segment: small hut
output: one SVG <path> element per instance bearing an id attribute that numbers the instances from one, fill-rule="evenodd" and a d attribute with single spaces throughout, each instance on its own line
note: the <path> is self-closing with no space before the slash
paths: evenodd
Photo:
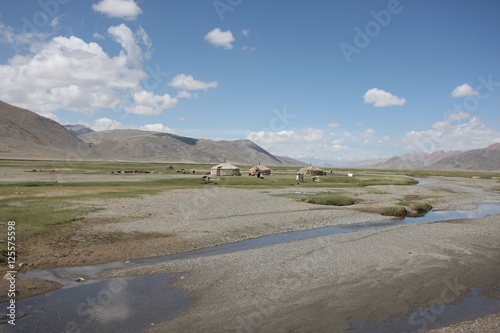
<path id="1" fill-rule="evenodd" d="M 249 174 L 253 175 L 257 173 L 257 171 L 260 171 L 260 174 L 263 175 L 270 175 L 271 173 L 271 169 L 263 165 L 257 165 L 249 169 Z"/>
<path id="2" fill-rule="evenodd" d="M 229 163 L 225 162 L 220 164 L 219 164 L 211 168 L 211 175 L 214 176 L 241 176 L 240 170 L 241 169 Z"/>
<path id="3" fill-rule="evenodd" d="M 317 176 L 321 176 L 326 175 L 326 172 L 323 170 L 317 167 L 311 166 L 303 168 L 300 169 L 300 173 L 302 173 L 306 175 Z"/>

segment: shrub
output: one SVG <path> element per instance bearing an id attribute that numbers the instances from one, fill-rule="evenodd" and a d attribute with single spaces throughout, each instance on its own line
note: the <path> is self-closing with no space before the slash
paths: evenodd
<path id="1" fill-rule="evenodd" d="M 432 205 L 427 202 L 413 201 L 403 201 L 397 204 L 399 205 L 406 206 L 415 211 L 419 214 L 424 214 L 432 210 Z"/>
<path id="2" fill-rule="evenodd" d="M 381 213 L 381 215 L 388 216 L 400 217 L 404 217 L 407 215 L 407 211 L 405 207 L 401 206 L 391 206 L 393 207 L 388 207 L 383 209 Z"/>

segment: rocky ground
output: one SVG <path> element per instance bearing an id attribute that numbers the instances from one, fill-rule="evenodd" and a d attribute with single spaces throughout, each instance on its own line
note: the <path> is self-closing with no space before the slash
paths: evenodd
<path id="1" fill-rule="evenodd" d="M 348 318 L 378 318 L 407 311 L 421 303 L 438 297 L 443 288 L 443 281 L 460 277 L 461 286 L 492 286 L 499 275 L 500 216 L 486 218 L 442 223 L 430 223 L 345 235 L 333 235 L 230 254 L 148 267 L 139 271 L 114 272 L 109 274 L 149 274 L 171 271 L 187 271 L 186 278 L 178 282 L 178 286 L 191 292 L 196 301 L 193 307 L 172 321 L 156 327 L 156 331 L 210 331 L 209 327 L 229 330 L 245 327 L 257 331 L 284 329 L 291 331 L 326 331 L 334 325 L 341 331 L 348 326 Z M 111 199 L 92 202 L 75 202 L 75 205 L 89 205 L 106 208 L 52 235 L 22 243 L 22 260 L 27 263 L 27 269 L 82 265 L 171 254 L 260 236 L 332 225 L 382 221 L 387 217 L 369 213 L 393 205 L 409 196 L 428 201 L 437 209 L 471 209 L 481 200 L 500 202 L 500 195 L 489 190 L 499 182 L 493 180 L 432 177 L 432 182 L 415 186 L 377 186 L 344 190 L 356 199 L 356 205 L 344 207 L 318 206 L 274 195 L 298 191 L 317 192 L 311 189 L 257 190 L 214 188 L 169 191 L 139 198 Z M 275 309 L 257 326 L 247 320 L 269 306 Z M 24 290 L 24 297 L 43 291 L 39 281 L 31 281 Z M 234 322 L 221 326 L 221 318 L 236 318 Z"/>

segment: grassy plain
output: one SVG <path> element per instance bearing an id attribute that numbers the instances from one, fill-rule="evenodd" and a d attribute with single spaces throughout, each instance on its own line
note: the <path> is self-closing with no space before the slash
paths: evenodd
<path id="1" fill-rule="evenodd" d="M 317 188 L 334 188 L 363 187 L 373 185 L 410 185 L 418 182 L 407 176 L 433 176 L 478 177 L 485 178 L 500 177 L 500 173 L 485 173 L 454 171 L 362 170 L 356 170 L 355 177 L 346 177 L 347 169 L 324 169 L 329 173 L 321 177 L 321 182 L 313 182 L 311 178 L 306 176 L 304 182 L 296 182 L 295 177 L 299 167 L 273 167 L 273 175 L 260 179 L 246 175 L 246 170 L 251 166 L 241 166 L 242 177 L 212 177 L 208 182 L 201 179 L 209 172 L 211 165 L 127 162 L 75 161 L 0 160 L 0 165 L 4 175 L 8 175 L 10 170 L 22 171 L 41 170 L 43 174 L 52 172 L 56 175 L 78 175 L 78 181 L 36 181 L 36 174 L 27 181 L 11 181 L 6 176 L 0 183 L 0 223 L 0 229 L 5 229 L 7 221 L 16 221 L 17 241 L 21 241 L 49 233 L 55 228 L 64 225 L 68 225 L 83 218 L 85 214 L 97 210 L 87 201 L 103 198 L 136 197 L 173 189 L 196 188 L 211 186 L 218 186 L 253 189 L 287 188 L 291 187 L 312 189 Z M 352 199 L 338 194 L 319 194 L 314 197 L 307 197 L 307 201 L 312 203 L 341 205 L 352 204 Z M 141 170 L 151 172 L 130 181 L 113 180 L 112 174 L 116 175 L 118 171 L 134 171 Z M 1 239 L 0 250 L 3 254 L 6 247 L 5 240 Z M 100 179 L 87 179 L 88 175 L 102 175 Z"/>

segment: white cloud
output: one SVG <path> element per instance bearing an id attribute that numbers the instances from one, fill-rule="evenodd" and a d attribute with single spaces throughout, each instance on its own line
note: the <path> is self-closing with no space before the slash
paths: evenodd
<path id="1" fill-rule="evenodd" d="M 143 115 L 157 115 L 162 113 L 164 109 L 168 109 L 176 106 L 178 101 L 176 98 L 172 98 L 169 94 L 164 94 L 163 96 L 152 94 L 154 93 L 142 90 L 134 93 L 133 98 L 135 105 L 126 108 L 126 112 Z"/>
<path id="2" fill-rule="evenodd" d="M 160 123 L 155 123 L 153 124 L 144 125 L 138 129 L 149 131 L 160 132 L 166 132 L 171 133 L 172 131 L 170 128 Z"/>
<path id="3" fill-rule="evenodd" d="M 392 139 L 388 136 L 384 136 L 383 138 L 378 141 L 378 142 L 382 144 L 385 143 L 392 141 L 390 140 Z"/>
<path id="4" fill-rule="evenodd" d="M 55 17 L 50 21 L 49 25 L 53 28 L 55 28 L 58 24 L 59 26 L 59 17 Z"/>
<path id="5" fill-rule="evenodd" d="M 92 8 L 97 12 L 104 14 L 112 18 L 122 18 L 126 20 L 135 20 L 138 15 L 142 13 L 141 8 L 136 4 L 134 0 L 102 0 L 96 4 L 92 4 Z"/>
<path id="6" fill-rule="evenodd" d="M 366 138 L 370 138 L 375 136 L 376 131 L 374 129 L 370 128 L 366 130 L 362 135 L 362 137 Z"/>
<path id="7" fill-rule="evenodd" d="M 459 150 L 468 150 L 472 149 L 483 148 L 494 143 L 500 142 L 500 133 L 493 128 L 486 126 L 482 119 L 467 113 L 462 112 L 449 114 L 443 121 L 439 121 L 432 125 L 432 129 L 421 131 L 412 131 L 407 133 L 403 140 L 407 144 L 407 148 L 414 151 L 422 151 L 428 153 L 440 150 L 450 151 Z"/>
<path id="8" fill-rule="evenodd" d="M 247 37 L 250 35 L 251 29 L 242 29 L 242 34 Z"/>
<path id="9" fill-rule="evenodd" d="M 342 139 L 335 139 L 337 140 L 332 140 L 332 145 L 342 145 L 346 142 Z"/>
<path id="10" fill-rule="evenodd" d="M 332 128 L 336 128 L 341 126 L 341 124 L 339 123 L 329 123 L 327 126 L 327 127 Z"/>
<path id="11" fill-rule="evenodd" d="M 108 118 L 100 118 L 90 123 L 81 121 L 77 123 L 88 127 L 95 131 L 102 131 L 120 129 L 136 129 L 148 131 L 163 132 L 167 132 L 172 133 L 174 130 L 160 123 L 149 124 L 142 126 L 137 126 L 127 125 L 115 120 Z"/>
<path id="12" fill-rule="evenodd" d="M 307 160 L 307 159 L 331 161 L 350 160 L 358 160 L 379 157 L 372 151 L 362 150 L 350 147 L 346 144 L 344 139 L 330 139 L 330 134 L 320 129 L 310 128 L 305 128 L 298 130 L 287 130 L 275 132 L 260 131 L 248 133 L 246 137 L 274 154 Z"/>
<path id="13" fill-rule="evenodd" d="M 142 70 L 128 65 L 127 56 L 123 54 L 110 58 L 96 42 L 87 43 L 79 38 L 72 36 L 68 38 L 59 36 L 42 45 L 38 51 L 33 54 L 26 56 L 17 55 L 9 60 L 9 64 L 0 66 L 0 99 L 8 102 L 43 114 L 63 109 L 79 112 L 91 113 L 96 110 L 103 108 L 114 108 L 122 104 L 119 94 L 131 90 L 136 90 L 146 75 Z"/>
<path id="14" fill-rule="evenodd" d="M 204 36 L 204 39 L 214 46 L 220 46 L 224 48 L 225 49 L 231 49 L 234 47 L 231 43 L 235 41 L 235 39 L 232 34 L 233 33 L 229 30 L 225 31 L 221 31 L 221 29 L 219 28 L 215 28 Z"/>
<path id="15" fill-rule="evenodd" d="M 186 90 L 206 90 L 210 88 L 216 88 L 218 85 L 217 81 L 209 82 L 204 82 L 199 80 L 195 80 L 192 75 L 179 74 L 172 79 L 168 85 L 174 88 Z"/>
<path id="16" fill-rule="evenodd" d="M 25 108 L 44 115 L 49 115 L 58 110 L 66 110 L 85 113 L 89 115 L 98 110 L 120 108 L 132 113 L 143 114 L 157 114 L 176 105 L 177 100 L 169 95 L 158 96 L 142 90 L 141 83 L 148 75 L 141 66 L 146 54 L 152 45 L 146 32 L 140 26 L 136 34 L 124 24 L 109 27 L 108 31 L 112 37 L 121 47 L 119 54 L 113 57 L 109 56 L 98 43 L 85 41 L 75 36 L 67 37 L 58 36 L 47 42 L 41 42 L 31 53 L 24 55 L 18 54 L 9 59 L 7 64 L 0 64 L 0 100 Z M 101 38 L 99 34 L 93 34 L 97 38 Z M 144 45 L 146 50 L 142 49 L 140 45 Z M 10 38 L 8 33 L 4 38 Z"/>
<path id="17" fill-rule="evenodd" d="M 119 25 L 108 28 L 108 33 L 110 33 L 115 41 L 121 45 L 124 50 L 120 52 L 121 56 L 125 56 L 134 66 L 140 68 L 142 65 L 143 58 L 143 54 L 142 50 L 136 41 L 136 37 L 129 27 L 124 24 Z"/>
<path id="18" fill-rule="evenodd" d="M 95 121 L 91 123 L 83 122 L 77 122 L 95 131 L 101 131 L 119 129 L 128 129 L 132 127 L 123 124 L 115 120 L 114 120 L 107 118 L 100 118 L 95 120 Z"/>
<path id="19" fill-rule="evenodd" d="M 183 121 L 186 119 L 184 117 L 180 116 L 174 118 L 179 121 Z"/>
<path id="20" fill-rule="evenodd" d="M 16 50 L 27 46 L 33 53 L 38 50 L 43 41 L 48 38 L 48 34 L 40 32 L 22 32 L 16 31 L 11 27 L 0 23 L 0 42 L 13 46 Z"/>
<path id="21" fill-rule="evenodd" d="M 355 125 L 356 127 L 361 126 L 365 125 L 364 124 L 360 122 L 359 122 L 355 123 Z"/>
<path id="22" fill-rule="evenodd" d="M 458 86 L 452 91 L 451 96 L 452 97 L 456 97 L 454 98 L 469 96 L 478 95 L 479 93 L 472 88 L 469 84 L 464 84 L 460 86 Z"/>
<path id="23" fill-rule="evenodd" d="M 93 37 L 96 39 L 102 40 L 106 38 L 100 34 L 96 32 L 96 33 L 93 34 Z"/>
<path id="24" fill-rule="evenodd" d="M 184 90 L 177 92 L 176 98 L 188 98 L 186 99 L 196 98 L 197 96 L 197 94 L 196 93 L 192 93 L 188 91 Z"/>
<path id="25" fill-rule="evenodd" d="M 367 104 L 372 104 L 376 107 L 395 106 L 401 106 L 406 104 L 406 100 L 404 98 L 400 98 L 391 94 L 391 93 L 385 91 L 377 88 L 372 88 L 367 91 L 363 96 L 364 102 Z"/>

